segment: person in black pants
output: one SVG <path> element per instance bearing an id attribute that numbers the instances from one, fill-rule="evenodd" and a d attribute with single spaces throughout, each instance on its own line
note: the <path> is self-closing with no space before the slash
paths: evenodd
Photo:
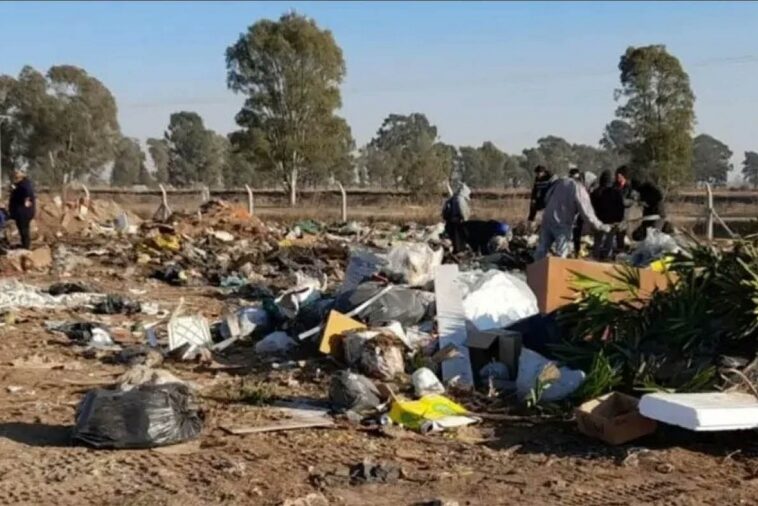
<path id="1" fill-rule="evenodd" d="M 30 181 L 23 170 L 15 169 L 12 174 L 13 180 L 8 208 L 9 215 L 16 223 L 21 240 L 21 247 L 29 250 L 31 243 L 30 225 L 35 216 L 36 206 L 36 199 L 32 182 Z"/>

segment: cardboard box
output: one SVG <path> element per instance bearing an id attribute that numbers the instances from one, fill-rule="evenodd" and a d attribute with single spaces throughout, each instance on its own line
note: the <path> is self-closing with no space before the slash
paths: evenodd
<path id="1" fill-rule="evenodd" d="M 353 330 L 363 330 L 367 328 L 364 324 L 346 316 L 334 310 L 332 310 L 329 314 L 320 344 L 319 351 L 322 353 L 331 355 L 341 360 L 344 358 L 343 339 L 343 333 Z"/>
<path id="2" fill-rule="evenodd" d="M 548 257 L 527 266 L 527 283 L 536 295 L 540 312 L 544 314 L 550 313 L 576 299 L 577 293 L 573 287 L 574 273 L 579 273 L 600 281 L 613 281 L 615 277 L 619 277 L 628 267 L 617 264 L 553 257 Z M 643 298 L 648 296 L 656 289 L 666 289 L 670 285 L 669 276 L 663 273 L 656 272 L 651 269 L 634 269 L 639 272 L 640 280 L 640 293 Z M 625 297 L 623 293 L 614 294 L 618 301 Z"/>
<path id="3" fill-rule="evenodd" d="M 589 401 L 576 408 L 575 413 L 579 431 L 588 436 L 598 439 L 612 445 L 622 444 L 652 433 L 657 429 L 657 422 L 641 415 L 638 410 L 639 399 L 617 392 L 613 392 Z"/>
<path id="4" fill-rule="evenodd" d="M 465 343 L 468 348 L 474 376 L 478 377 L 478 371 L 493 360 L 501 362 L 507 366 L 509 374 L 511 380 L 515 380 L 517 374 L 518 362 L 522 344 L 521 333 L 509 330 L 497 329 L 483 331 L 479 330 L 468 321 L 467 326 L 467 339 Z"/>

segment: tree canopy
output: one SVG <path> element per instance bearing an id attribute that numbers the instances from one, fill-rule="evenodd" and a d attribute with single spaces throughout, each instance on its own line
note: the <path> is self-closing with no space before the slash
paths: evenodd
<path id="1" fill-rule="evenodd" d="M 758 187 L 758 153 L 751 151 L 746 151 L 742 169 L 743 179 L 754 187 Z"/>
<path id="2" fill-rule="evenodd" d="M 689 78 L 677 58 L 668 53 L 662 44 L 642 47 L 629 47 L 621 57 L 619 65 L 621 86 L 616 92 L 616 98 L 626 101 L 616 109 L 616 117 L 627 122 L 631 128 L 633 140 L 628 146 L 632 168 L 637 177 L 650 177 L 666 187 L 692 180 L 692 132 L 695 120 L 694 109 L 694 95 L 690 87 Z"/>
<path id="3" fill-rule="evenodd" d="M 0 76 L 0 113 L 7 118 L 2 123 L 3 150 L 2 155 L 4 164 L 28 168 L 33 178 L 44 184 L 60 185 L 72 180 L 84 180 L 99 173 L 113 160 L 116 146 L 121 138 L 115 100 L 105 85 L 82 69 L 73 65 L 52 66 L 45 75 L 28 66 L 23 68 L 16 79 L 9 76 Z"/>
<path id="4" fill-rule="evenodd" d="M 148 150 L 154 166 L 154 178 L 157 183 L 167 183 L 169 178 L 168 173 L 168 168 L 170 155 L 168 143 L 165 139 L 149 138 L 147 141 Z"/>
<path id="5" fill-rule="evenodd" d="M 334 112 L 341 107 L 340 85 L 346 73 L 342 52 L 330 31 L 320 29 L 315 21 L 295 13 L 289 13 L 280 17 L 278 21 L 262 20 L 252 25 L 226 52 L 228 88 L 247 97 L 235 120 L 243 128 L 242 135 L 233 136 L 236 151 L 249 151 L 259 170 L 275 172 L 290 193 L 291 204 L 295 204 L 297 184 L 300 178 L 312 181 L 322 180 L 339 175 L 343 177 L 354 144 L 348 124 Z"/>
<path id="6" fill-rule="evenodd" d="M 694 138 L 693 145 L 693 174 L 695 181 L 721 185 L 726 184 L 729 172 L 733 167 L 731 162 L 732 152 L 727 145 L 711 136 L 707 134 L 701 134 Z"/>
<path id="7" fill-rule="evenodd" d="M 130 186 L 139 182 L 144 184 L 146 171 L 145 162 L 145 156 L 138 143 L 137 139 L 124 137 L 119 140 L 116 149 L 115 158 L 111 173 L 111 185 L 116 186 Z"/>
<path id="8" fill-rule="evenodd" d="M 183 111 L 171 114 L 168 128 L 165 134 L 165 140 L 168 152 L 167 174 L 169 183 L 178 187 L 186 187 L 197 183 L 201 183 L 211 186 L 216 185 L 221 182 L 221 178 L 228 154 L 228 143 L 225 138 L 220 136 L 211 130 L 205 128 L 202 118 L 195 112 Z M 159 151 L 158 143 L 153 143 L 153 149 Z"/>

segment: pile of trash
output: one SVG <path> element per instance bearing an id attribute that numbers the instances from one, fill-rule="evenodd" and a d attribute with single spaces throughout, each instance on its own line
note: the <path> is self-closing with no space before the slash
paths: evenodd
<path id="1" fill-rule="evenodd" d="M 65 202 L 59 195 L 47 200 L 44 196 L 38 200 L 36 217 L 33 223 L 36 227 L 39 235 L 50 240 L 66 236 L 86 235 L 90 236 L 117 232 L 126 233 L 133 233 L 142 221 L 138 216 L 111 200 L 81 198 Z"/>

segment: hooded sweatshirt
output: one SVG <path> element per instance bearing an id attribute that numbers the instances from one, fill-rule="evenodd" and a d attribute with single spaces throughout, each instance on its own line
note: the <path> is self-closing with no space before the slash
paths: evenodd
<path id="1" fill-rule="evenodd" d="M 565 227 L 569 228 L 573 227 L 575 219 L 578 214 L 595 229 L 601 228 L 602 224 L 593 210 L 589 195 L 583 185 L 567 177 L 561 177 L 554 182 L 548 192 L 546 199 L 546 205 L 543 215 L 543 225 Z"/>
<path id="2" fill-rule="evenodd" d="M 443 209 L 443 218 L 445 221 L 458 222 L 467 221 L 470 217 L 470 197 L 471 191 L 467 185 L 464 184 L 456 191 L 454 195 L 447 200 Z"/>

